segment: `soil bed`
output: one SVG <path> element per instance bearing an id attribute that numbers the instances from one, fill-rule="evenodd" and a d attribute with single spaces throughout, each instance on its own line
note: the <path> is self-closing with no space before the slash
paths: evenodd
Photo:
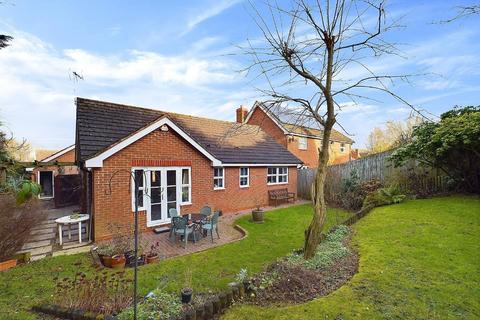
<path id="1" fill-rule="evenodd" d="M 284 259 L 267 267 L 265 271 L 251 279 L 252 286 L 258 288 L 247 300 L 248 303 L 259 305 L 267 305 L 281 303 L 303 303 L 328 294 L 334 291 L 350 280 L 354 274 L 358 272 L 358 254 L 351 244 L 351 236 L 349 236 L 341 242 L 349 249 L 349 254 L 333 260 L 329 266 L 323 269 L 317 269 L 309 268 L 301 264 L 295 264 Z M 265 279 L 270 279 L 268 284 L 265 286 Z"/>

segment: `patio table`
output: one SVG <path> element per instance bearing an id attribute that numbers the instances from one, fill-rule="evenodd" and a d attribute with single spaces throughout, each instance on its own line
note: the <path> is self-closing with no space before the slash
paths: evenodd
<path id="1" fill-rule="evenodd" d="M 79 243 L 82 243 L 81 226 L 82 222 L 84 221 L 88 221 L 90 217 L 89 216 L 88 214 L 78 214 L 76 215 L 72 215 L 64 216 L 55 220 L 55 221 L 58 225 L 59 239 L 59 244 L 62 245 L 63 243 L 62 230 L 62 226 L 64 225 L 68 225 L 69 235 L 69 239 L 71 239 L 71 230 L 70 225 L 73 224 L 78 223 L 78 227 Z M 88 223 L 86 229 L 87 239 L 89 235 L 89 232 Z"/>

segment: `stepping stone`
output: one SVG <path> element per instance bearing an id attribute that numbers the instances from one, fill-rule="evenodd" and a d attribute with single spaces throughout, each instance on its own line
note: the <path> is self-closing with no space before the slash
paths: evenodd
<path id="1" fill-rule="evenodd" d="M 28 251 L 31 249 L 33 249 L 48 246 L 50 245 L 51 248 L 51 240 L 42 240 L 40 241 L 39 241 L 28 243 L 25 244 L 22 249 L 24 251 Z"/>
<path id="2" fill-rule="evenodd" d="M 31 262 L 33 261 L 37 261 L 42 259 L 48 256 L 46 255 L 48 254 L 38 254 L 40 255 L 31 256 L 30 260 Z"/>
<path id="3" fill-rule="evenodd" d="M 51 245 L 47 245 L 45 246 L 39 247 L 32 249 L 19 251 L 19 253 L 29 252 L 31 253 L 31 257 L 44 254 L 50 254 L 53 250 L 53 246 Z"/>

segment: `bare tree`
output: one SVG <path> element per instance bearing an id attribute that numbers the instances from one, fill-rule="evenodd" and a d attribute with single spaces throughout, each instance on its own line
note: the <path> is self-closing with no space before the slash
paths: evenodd
<path id="1" fill-rule="evenodd" d="M 7 47 L 9 44 L 8 42 L 13 39 L 11 36 L 5 35 L 0 34 L 0 49 Z"/>
<path id="2" fill-rule="evenodd" d="M 324 197 L 324 187 L 329 156 L 329 142 L 333 126 L 337 123 L 336 114 L 347 104 L 360 104 L 361 100 L 376 101 L 383 95 L 407 105 L 417 112 L 418 110 L 390 89 L 392 84 L 397 81 L 408 81 L 411 75 L 379 74 L 371 64 L 372 60 L 384 55 L 393 55 L 400 58 L 401 53 L 394 44 L 385 40 L 384 33 L 399 26 L 397 21 L 386 22 L 385 1 L 337 0 L 292 0 L 288 7 L 282 7 L 275 1 L 265 3 L 268 14 L 261 12 L 259 7 L 251 2 L 254 20 L 263 35 L 262 39 L 250 39 L 247 46 L 243 48 L 245 53 L 252 58 L 252 63 L 244 70 L 249 74 L 255 74 L 255 78 L 266 79 L 267 88 L 260 88 L 261 92 L 267 96 L 264 106 L 279 117 L 288 117 L 290 122 L 301 124 L 309 123 L 319 126 L 323 131 L 322 144 L 318 151 L 319 164 L 311 191 L 314 210 L 313 218 L 305 234 L 304 256 L 307 260 L 312 257 L 319 242 L 326 216 L 326 205 Z"/>
<path id="3" fill-rule="evenodd" d="M 456 7 L 457 11 L 457 14 L 451 18 L 444 20 L 440 21 L 441 24 L 446 23 L 448 23 L 461 19 L 474 15 L 476 15 L 480 14 L 480 4 L 472 4 L 470 5 L 462 6 L 458 6 Z"/>

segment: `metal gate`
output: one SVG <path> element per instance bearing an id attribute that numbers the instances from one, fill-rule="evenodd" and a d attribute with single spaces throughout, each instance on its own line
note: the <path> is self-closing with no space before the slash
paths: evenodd
<path id="1" fill-rule="evenodd" d="M 57 208 L 63 207 L 71 205 L 79 205 L 81 194 L 81 178 L 79 174 L 74 174 L 70 175 L 57 175 L 54 182 L 55 194 L 54 200 L 56 209 Z"/>

